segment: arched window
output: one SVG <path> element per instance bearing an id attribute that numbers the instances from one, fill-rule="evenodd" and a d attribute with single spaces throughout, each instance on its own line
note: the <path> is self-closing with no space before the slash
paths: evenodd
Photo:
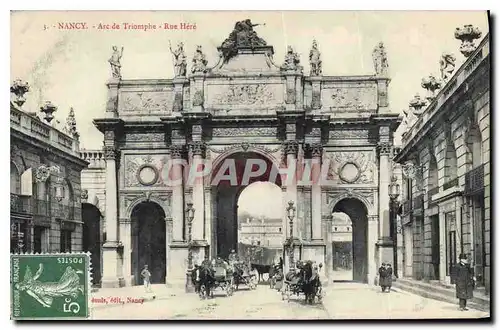
<path id="1" fill-rule="evenodd" d="M 428 184 L 428 190 L 430 190 L 439 187 L 438 180 L 438 175 L 437 162 L 435 157 L 431 152 L 429 162 Z"/>
<path id="2" fill-rule="evenodd" d="M 14 194 L 20 194 L 21 190 L 21 180 L 20 173 L 16 165 L 12 162 L 10 164 L 10 192 Z"/>
<path id="3" fill-rule="evenodd" d="M 447 144 L 445 152 L 446 152 L 445 157 L 445 182 L 449 182 L 456 179 L 457 177 L 457 160 L 456 151 L 452 141 L 451 140 L 447 140 Z"/>
<path id="4" fill-rule="evenodd" d="M 482 140 L 479 128 L 477 124 L 472 124 L 468 132 L 466 139 L 467 153 L 468 153 L 467 158 L 467 163 L 471 166 L 470 169 L 475 168 L 483 164 L 482 159 L 483 153 Z"/>

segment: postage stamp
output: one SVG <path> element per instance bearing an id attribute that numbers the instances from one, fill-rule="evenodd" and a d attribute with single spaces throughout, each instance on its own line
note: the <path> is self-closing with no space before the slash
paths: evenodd
<path id="1" fill-rule="evenodd" d="M 11 254 L 10 260 L 11 270 L 11 318 L 16 320 L 37 319 L 84 319 L 89 317 L 90 257 L 88 253 L 56 253 L 54 254 Z"/>

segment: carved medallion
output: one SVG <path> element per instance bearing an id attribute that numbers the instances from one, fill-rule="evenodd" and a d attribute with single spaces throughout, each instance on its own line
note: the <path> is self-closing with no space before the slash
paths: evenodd
<path id="1" fill-rule="evenodd" d="M 373 152 L 367 151 L 363 151 L 359 152 L 335 152 L 330 158 L 329 180 L 330 179 L 339 183 L 372 183 L 374 180 L 374 174 L 375 164 Z"/>
<path id="2" fill-rule="evenodd" d="M 346 162 L 341 168 L 339 172 L 339 176 L 341 180 L 348 183 L 352 183 L 356 182 L 361 174 L 360 170 L 358 166 L 358 165 L 353 162 Z"/>
<path id="3" fill-rule="evenodd" d="M 125 168 L 125 186 L 163 186 L 165 185 L 160 175 L 167 164 L 167 158 L 163 155 L 146 155 L 142 156 L 138 155 L 127 155 L 125 158 L 124 170 Z"/>
<path id="4" fill-rule="evenodd" d="M 147 164 L 145 164 L 141 166 L 137 172 L 137 179 L 141 184 L 146 186 L 150 186 L 156 183 L 158 179 L 159 175 L 158 171 L 154 166 Z"/>

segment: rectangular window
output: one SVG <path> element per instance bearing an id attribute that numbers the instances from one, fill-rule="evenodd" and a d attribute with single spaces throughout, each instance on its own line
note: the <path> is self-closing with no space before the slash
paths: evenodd
<path id="1" fill-rule="evenodd" d="M 445 221 L 446 241 L 446 275 L 451 276 L 453 268 L 457 260 L 457 255 L 456 232 L 456 216 L 454 210 L 453 212 L 449 212 L 445 214 Z"/>
<path id="2" fill-rule="evenodd" d="M 34 228 L 34 245 L 33 247 L 34 253 L 42 253 L 43 247 L 42 249 L 43 243 L 43 238 L 45 229 L 44 227 L 36 226 Z"/>
<path id="3" fill-rule="evenodd" d="M 60 252 L 71 252 L 71 234 L 72 232 L 67 230 L 63 230 L 61 231 L 60 242 Z"/>

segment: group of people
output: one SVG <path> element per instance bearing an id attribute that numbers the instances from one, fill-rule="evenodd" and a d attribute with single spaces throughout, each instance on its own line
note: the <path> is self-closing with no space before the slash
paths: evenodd
<path id="1" fill-rule="evenodd" d="M 389 263 L 382 263 L 382 264 L 378 271 L 379 277 L 379 284 L 382 290 L 382 292 L 391 292 L 393 272 L 392 265 Z"/>

